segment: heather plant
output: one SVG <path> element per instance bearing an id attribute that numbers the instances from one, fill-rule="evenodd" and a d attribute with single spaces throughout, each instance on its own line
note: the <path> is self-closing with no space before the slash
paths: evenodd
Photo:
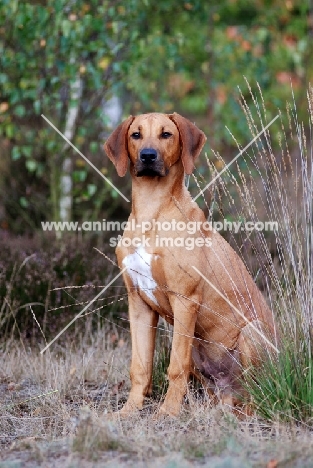
<path id="1" fill-rule="evenodd" d="M 41 333 L 35 320 L 37 320 L 47 338 L 52 337 L 89 303 L 112 278 L 116 275 L 117 267 L 108 261 L 108 257 L 100 254 L 108 250 L 105 244 L 99 246 L 98 250 L 93 248 L 94 240 L 86 239 L 82 240 L 72 236 L 60 242 L 54 239 L 47 239 L 43 240 L 35 237 L 31 240 L 14 238 L 9 241 L 4 239 L 0 243 L 0 334 L 4 337 L 21 335 L 25 338 L 37 339 Z M 118 316 L 123 316 L 127 311 L 126 297 L 124 287 L 121 281 L 115 283 L 114 287 L 110 288 L 82 318 L 75 323 L 74 329 L 75 333 L 83 332 L 90 333 L 97 327 L 112 322 L 112 317 L 116 320 Z"/>

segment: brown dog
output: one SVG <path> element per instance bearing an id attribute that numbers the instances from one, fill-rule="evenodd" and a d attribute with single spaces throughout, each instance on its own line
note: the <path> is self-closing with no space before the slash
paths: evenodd
<path id="1" fill-rule="evenodd" d="M 106 153 L 115 166 L 120 177 L 125 176 L 129 162 L 132 181 L 132 210 L 129 219 L 132 228 L 125 230 L 123 238 L 116 250 L 120 268 L 127 268 L 124 279 L 128 292 L 130 325 L 132 342 L 131 389 L 128 400 L 120 413 L 125 415 L 143 406 L 144 397 L 152 391 L 152 373 L 156 331 L 159 315 L 174 326 L 174 330 L 168 375 L 169 385 L 165 400 L 158 413 L 178 416 L 191 371 L 207 385 L 208 389 L 228 404 L 234 404 L 242 391 L 238 378 L 251 363 L 256 364 L 261 357 L 261 348 L 270 347 L 269 337 L 273 336 L 274 325 L 271 312 L 240 258 L 230 246 L 217 232 L 209 229 L 203 212 L 192 199 L 184 183 L 185 174 L 192 174 L 194 163 L 206 140 L 205 134 L 189 121 L 178 114 L 151 113 L 135 117 L 131 116 L 116 128 L 104 145 Z"/>

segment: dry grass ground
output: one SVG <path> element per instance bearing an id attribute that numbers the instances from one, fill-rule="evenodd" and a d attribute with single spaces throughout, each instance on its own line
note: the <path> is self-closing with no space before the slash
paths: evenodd
<path id="1" fill-rule="evenodd" d="M 52 352 L 48 350 L 42 357 L 39 352 L 43 344 L 38 345 L 38 349 L 29 349 L 20 342 L 7 342 L 1 349 L 0 394 L 1 415 L 0 420 L 0 467 L 34 467 L 39 466 L 72 467 L 86 466 L 103 467 L 180 467 L 205 466 L 214 468 L 275 467 L 311 467 L 313 456 L 313 433 L 303 425 L 285 426 L 279 423 L 268 423 L 255 416 L 238 419 L 226 407 L 211 407 L 204 397 L 191 390 L 181 415 L 177 420 L 167 419 L 155 422 L 153 416 L 158 404 L 158 399 L 149 399 L 144 410 L 128 419 L 111 421 L 107 414 L 124 401 L 129 388 L 128 372 L 130 355 L 130 343 L 125 330 L 120 333 L 111 330 L 94 335 L 87 341 L 83 339 L 55 345 Z"/>

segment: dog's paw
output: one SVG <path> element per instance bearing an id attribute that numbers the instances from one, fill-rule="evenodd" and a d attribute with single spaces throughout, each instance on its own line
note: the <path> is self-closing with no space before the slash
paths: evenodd
<path id="1" fill-rule="evenodd" d="M 123 412 L 123 407 L 121 410 L 114 412 L 108 413 L 105 415 L 105 419 L 108 421 L 113 421 L 111 422 L 117 421 L 121 419 L 125 419 L 139 413 L 139 410 L 135 408 L 136 409 L 130 410 L 124 410 Z"/>
<path id="2" fill-rule="evenodd" d="M 109 413 L 106 415 L 108 420 L 115 420 L 127 418 L 133 415 L 138 414 L 139 414 L 141 408 L 138 407 L 135 403 L 131 401 L 127 401 L 123 407 L 119 410 L 115 412 Z"/>
<path id="3" fill-rule="evenodd" d="M 176 418 L 179 416 L 180 410 L 180 406 L 176 405 L 172 406 L 165 404 L 163 404 L 155 414 L 152 418 L 156 421 L 159 421 L 166 418 Z"/>

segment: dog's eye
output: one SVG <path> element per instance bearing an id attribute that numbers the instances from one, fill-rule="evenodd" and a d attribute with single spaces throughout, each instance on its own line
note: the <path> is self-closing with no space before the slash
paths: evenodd
<path id="1" fill-rule="evenodd" d="M 135 132 L 131 134 L 131 137 L 134 139 L 140 139 L 140 135 L 141 136 L 139 132 Z"/>
<path id="2" fill-rule="evenodd" d="M 173 135 L 169 132 L 162 132 L 161 135 L 162 138 L 166 139 L 171 137 Z"/>

